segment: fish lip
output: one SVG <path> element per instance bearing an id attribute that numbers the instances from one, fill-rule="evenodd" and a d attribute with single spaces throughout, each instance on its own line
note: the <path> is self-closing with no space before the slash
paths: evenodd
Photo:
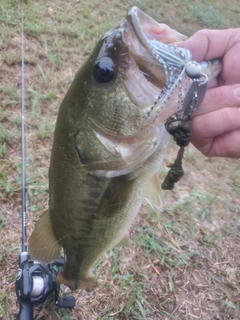
<path id="1" fill-rule="evenodd" d="M 174 42 L 183 41 L 187 39 L 187 37 L 163 23 L 159 23 L 136 7 L 132 7 L 129 11 L 124 22 L 121 24 L 123 41 L 128 48 L 130 58 L 134 60 L 143 74 L 146 75 L 147 79 L 160 89 L 167 83 L 167 69 L 172 68 L 178 69 L 181 72 L 184 68 L 185 63 L 191 59 L 191 52 L 187 49 L 174 46 Z"/>
<path id="2" fill-rule="evenodd" d="M 146 62 L 151 63 L 156 65 L 160 65 L 159 61 L 158 61 L 153 57 L 151 48 L 148 43 L 148 39 L 147 38 L 142 30 L 142 26 L 141 22 L 139 18 L 139 14 L 142 13 L 142 16 L 149 18 L 148 20 L 156 24 L 157 22 L 143 12 L 137 7 L 132 7 L 129 11 L 124 22 L 120 26 L 122 33 L 122 38 L 125 43 L 128 47 L 130 54 L 136 55 Z"/>
<path id="3" fill-rule="evenodd" d="M 138 46 L 139 51 L 135 49 L 135 53 L 140 55 L 144 60 L 144 54 L 148 53 L 146 60 L 150 61 L 149 60 L 149 56 L 151 56 L 151 61 L 153 64 L 162 65 L 155 57 L 156 53 L 151 44 L 152 40 L 157 42 L 160 50 L 164 56 L 172 56 L 173 58 L 178 60 L 179 53 L 176 53 L 174 47 L 174 43 L 188 39 L 186 36 L 171 28 L 165 24 L 159 23 L 155 20 L 146 14 L 136 6 L 130 9 L 126 17 L 125 24 L 124 23 L 125 31 L 125 35 L 127 43 L 136 42 L 136 37 L 142 46 Z M 184 55 L 183 60 L 191 60 L 191 54 L 189 50 L 180 48 L 178 51 L 184 51 Z M 132 32 L 134 33 L 135 39 L 130 34 L 130 42 L 128 34 Z M 140 52 L 143 50 L 145 52 Z M 124 39 L 124 32 L 123 37 Z"/>
<path id="4" fill-rule="evenodd" d="M 130 24 L 139 40 L 144 47 L 151 55 L 152 53 L 152 51 L 149 45 L 148 40 L 148 39 L 144 33 L 142 27 L 141 28 L 142 22 L 141 20 L 140 22 L 141 16 L 142 18 L 144 17 L 148 19 L 148 21 L 156 25 L 156 21 L 152 19 L 152 18 L 148 16 L 138 8 L 136 7 L 132 7 L 129 11 L 126 17 L 126 21 Z"/>
<path id="5" fill-rule="evenodd" d="M 167 25 L 163 23 L 159 23 L 149 16 L 136 6 L 135 6 L 130 9 L 122 26 L 122 37 L 129 49 L 130 55 L 137 56 L 144 63 L 150 64 L 155 67 L 156 66 L 166 69 L 166 60 L 170 67 L 177 67 L 179 70 L 184 69 L 187 62 L 192 60 L 192 55 L 189 49 L 176 46 L 177 42 L 182 42 L 188 39 L 188 37 L 171 28 Z M 214 80 L 220 72 L 222 68 L 222 63 L 217 59 L 214 61 L 212 60 L 205 63 L 206 67 L 203 64 L 203 60 L 201 63 L 202 72 L 207 74 L 210 81 L 208 87 L 214 86 Z M 158 54 L 153 48 L 151 40 L 156 41 Z M 156 79 L 164 82 L 163 76 L 159 75 Z M 215 65 L 215 70 L 212 71 L 208 68 Z M 136 41 L 140 44 L 135 46 Z M 158 53 L 160 52 L 161 57 L 159 58 Z"/>

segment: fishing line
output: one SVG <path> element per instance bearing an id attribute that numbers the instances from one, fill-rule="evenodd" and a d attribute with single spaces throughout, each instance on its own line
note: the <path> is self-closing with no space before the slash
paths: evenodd
<path id="1" fill-rule="evenodd" d="M 25 133 L 25 64 L 24 29 L 24 0 L 21 0 L 21 187 L 22 209 L 22 250 L 23 252 L 27 251 L 27 242 L 26 221 L 26 184 L 26 156 Z"/>
<path id="2" fill-rule="evenodd" d="M 24 19 L 24 0 L 21 0 L 21 79 L 21 188 L 22 208 L 21 212 L 22 218 L 22 252 L 20 253 L 18 262 L 19 266 L 16 276 L 15 288 L 19 306 L 19 311 L 17 316 L 17 320 L 33 320 L 33 306 L 36 304 L 43 303 L 50 294 L 55 293 L 55 304 L 59 307 L 73 309 L 75 305 L 75 299 L 71 296 L 62 297 L 59 295 L 60 291 L 60 287 L 55 283 L 55 279 L 58 273 L 58 269 L 64 265 L 64 259 L 57 259 L 52 263 L 45 265 L 31 259 L 27 251 L 27 228 L 26 221 L 27 217 L 26 208 L 26 195 L 27 191 L 26 186 L 26 143 L 25 130 L 26 126 L 25 117 L 26 113 L 25 102 L 25 52 Z"/>

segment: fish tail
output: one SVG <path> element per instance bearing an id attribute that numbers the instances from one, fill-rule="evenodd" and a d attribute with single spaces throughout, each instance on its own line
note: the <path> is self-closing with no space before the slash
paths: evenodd
<path id="1" fill-rule="evenodd" d="M 89 292 L 94 290 L 97 286 L 97 281 L 95 281 L 93 277 L 89 276 L 88 277 L 84 277 L 81 279 L 73 279 L 73 278 L 66 275 L 63 269 L 57 276 L 55 280 L 56 283 L 59 284 L 63 284 L 67 286 L 73 291 L 79 289 L 83 289 Z"/>
<path id="2" fill-rule="evenodd" d="M 57 240 L 55 236 L 53 231 L 49 213 L 49 210 L 46 210 L 41 216 L 37 222 L 34 230 L 29 239 L 28 244 L 28 250 L 32 259 L 44 263 L 48 263 L 52 261 L 59 256 L 62 247 Z"/>

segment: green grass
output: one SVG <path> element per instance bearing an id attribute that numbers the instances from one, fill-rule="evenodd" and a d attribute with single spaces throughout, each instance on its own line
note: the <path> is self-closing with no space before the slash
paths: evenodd
<path id="1" fill-rule="evenodd" d="M 178 267 L 183 265 L 187 265 L 189 258 L 195 254 L 195 251 L 184 251 L 180 249 L 181 237 L 178 236 L 172 239 L 174 239 L 175 246 L 162 240 L 160 235 L 154 237 L 154 227 L 152 226 L 148 228 L 144 228 L 140 227 L 137 230 L 138 234 L 135 241 L 139 245 L 143 247 L 143 255 L 147 256 L 151 254 L 158 258 L 162 266 L 167 268 Z M 174 221 L 166 221 L 161 224 L 165 230 L 169 233 L 174 230 Z"/>
<path id="2" fill-rule="evenodd" d="M 7 309 L 9 305 L 7 292 L 6 290 L 2 292 L 0 296 L 0 317 L 4 317 L 4 316 L 6 313 Z"/>
<path id="3" fill-rule="evenodd" d="M 7 223 L 4 218 L 1 212 L 0 213 L 0 233 L 3 228 Z M 1 257 L 0 259 L 1 261 Z"/>
<path id="4" fill-rule="evenodd" d="M 3 171 L 4 172 L 0 172 L 0 197 L 4 202 L 12 198 L 16 192 L 20 191 L 19 178 L 21 177 L 18 177 L 18 179 L 13 178 L 9 178 L 7 174 Z"/>
<path id="5" fill-rule="evenodd" d="M 12 136 L 11 132 L 7 129 L 6 125 L 0 123 L 0 158 L 3 158 L 6 152 L 6 144 L 11 142 Z"/>
<path id="6" fill-rule="evenodd" d="M 47 8 L 40 2 L 30 1 L 30 2 L 24 5 L 24 30 L 27 35 L 38 36 L 42 34 L 44 32 L 48 31 L 48 23 L 42 19 L 42 14 Z"/>
<path id="7" fill-rule="evenodd" d="M 56 99 L 56 89 L 52 89 L 46 92 L 42 93 L 34 90 L 35 89 L 29 88 L 28 90 L 30 94 L 30 98 L 32 102 L 31 105 L 31 114 L 35 121 L 41 117 L 42 112 L 42 108 L 46 103 L 48 104 Z"/>
<path id="8" fill-rule="evenodd" d="M 215 10 L 214 6 L 202 3 L 198 3 L 200 4 L 190 4 L 187 6 L 188 12 L 187 16 L 191 16 L 191 19 L 195 19 L 202 24 L 209 28 L 215 28 L 219 29 L 227 27 L 226 26 L 226 24 L 224 16 L 216 9 Z"/>
<path id="9" fill-rule="evenodd" d="M 18 19 L 19 17 L 17 13 L 16 15 L 17 9 L 17 2 L 13 0 L 5 0 L 0 2 L 0 29 L 1 49 L 5 49 L 10 42 L 12 38 L 15 34 L 18 26 L 19 21 Z"/>
<path id="10" fill-rule="evenodd" d="M 16 105 L 19 101 L 20 100 L 20 96 L 19 94 L 14 87 L 12 87 L 6 84 L 1 84 L 0 87 L 0 93 L 3 98 L 1 106 L 5 108 L 10 107 L 12 107 Z M 1 118 L 0 119 L 2 118 L 2 115 L 0 115 Z"/>
<path id="11" fill-rule="evenodd" d="M 45 137 L 50 137 L 50 139 L 53 135 L 54 130 L 55 126 L 55 123 L 53 123 L 49 121 L 44 119 L 42 123 L 40 125 L 38 129 L 38 136 L 42 139 L 47 138 Z"/>

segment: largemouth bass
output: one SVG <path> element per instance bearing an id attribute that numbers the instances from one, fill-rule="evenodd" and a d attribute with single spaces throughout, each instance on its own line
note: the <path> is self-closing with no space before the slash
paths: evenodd
<path id="1" fill-rule="evenodd" d="M 186 37 L 164 24 L 160 24 L 134 6 L 129 12 L 124 22 L 118 27 L 108 32 L 99 42 L 86 62 L 77 73 L 60 107 L 54 135 L 49 173 L 49 208 L 40 218 L 29 240 L 29 250 L 31 258 L 47 264 L 55 259 L 63 247 L 66 255 L 66 262 L 63 270 L 56 276 L 56 282 L 64 284 L 73 290 L 80 288 L 91 290 L 96 286 L 91 270 L 105 252 L 119 244 L 125 236 L 139 210 L 149 185 L 155 185 L 150 194 L 156 201 L 157 187 L 155 175 L 159 170 L 171 138 L 164 126 L 165 121 L 181 107 L 182 100 L 188 91 L 190 81 L 178 64 L 191 59 L 191 53 L 186 49 L 181 49 L 173 46 L 174 42 L 186 40 Z M 221 69 L 220 63 L 205 63 L 204 72 L 215 77 Z M 164 54 L 159 56 L 153 51 L 158 45 L 164 44 Z"/>

